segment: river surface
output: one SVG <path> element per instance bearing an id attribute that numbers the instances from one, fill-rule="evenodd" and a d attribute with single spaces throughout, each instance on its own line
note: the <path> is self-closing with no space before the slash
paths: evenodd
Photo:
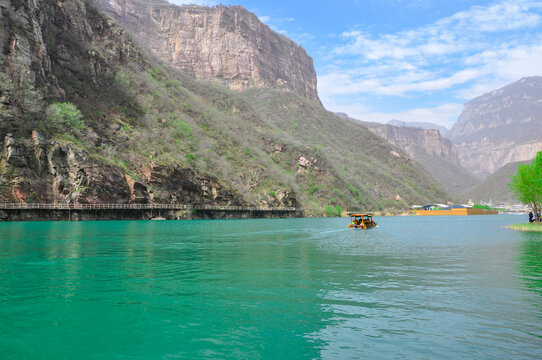
<path id="1" fill-rule="evenodd" d="M 403 359 L 542 359 L 542 233 L 524 233 L 504 228 L 508 224 L 526 222 L 526 216 L 461 216 L 455 217 L 377 217 L 378 227 L 370 230 L 346 229 L 347 219 L 305 219 L 194 221 L 30 222 L 0 223 L 0 359 L 10 359 Z"/>

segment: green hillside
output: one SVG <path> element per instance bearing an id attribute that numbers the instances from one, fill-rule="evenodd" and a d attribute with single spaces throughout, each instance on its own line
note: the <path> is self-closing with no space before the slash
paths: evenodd
<path id="1" fill-rule="evenodd" d="M 436 185 L 431 176 L 416 163 L 412 162 L 403 153 L 399 158 L 391 154 L 397 150 L 387 142 L 371 133 L 363 125 L 342 118 L 323 109 L 320 105 L 290 93 L 266 89 L 252 89 L 242 94 L 264 121 L 272 128 L 277 137 L 293 145 L 319 161 L 311 170 L 297 175 L 302 199 L 309 202 L 337 204 L 343 203 L 348 207 L 376 209 L 389 208 L 404 208 L 414 202 L 421 202 L 433 198 L 443 199 L 447 197 L 444 191 Z"/>
<path id="2" fill-rule="evenodd" d="M 403 156 L 392 155 L 393 148 L 383 140 L 373 135 L 364 127 L 329 113 L 321 105 L 290 92 L 266 89 L 255 89 L 240 93 L 215 85 L 195 81 L 159 62 L 130 40 L 123 30 L 92 8 L 83 13 L 78 6 L 67 5 L 53 20 L 43 24 L 47 50 L 51 60 L 51 71 L 65 93 L 61 99 L 47 92 L 51 84 L 38 83 L 27 89 L 27 99 L 36 99 L 33 104 L 24 105 L 23 90 L 4 73 L 3 92 L 10 94 L 23 109 L 23 120 L 13 129 L 6 120 L 2 131 L 15 133 L 17 145 L 31 153 L 30 133 L 37 128 L 39 138 L 52 140 L 49 146 L 62 149 L 67 171 L 63 178 L 64 190 L 58 191 L 60 166 L 55 174 L 47 175 L 22 163 L 16 165 L 5 160 L 0 168 L 4 181 L 0 192 L 4 201 L 13 201 L 16 192 L 20 201 L 72 201 L 75 193 L 80 201 L 104 201 L 102 193 L 94 190 L 107 175 L 102 174 L 89 180 L 73 164 L 69 156 L 91 163 L 85 167 L 126 175 L 129 180 L 135 182 L 131 201 L 203 201 L 224 204 L 243 204 L 303 207 L 306 215 L 322 215 L 331 209 L 381 210 L 387 208 L 405 208 L 408 204 L 429 201 L 445 201 L 449 197 L 420 166 Z M 122 193 L 107 189 L 109 200 L 128 201 Z M 197 197 L 183 197 L 179 189 L 202 193 Z M 109 188 L 117 186 L 115 181 L 107 179 Z M 182 186 L 174 182 L 176 178 L 183 179 Z M 66 103 L 73 103 L 77 108 L 69 109 Z"/>
<path id="3" fill-rule="evenodd" d="M 508 185 L 511 180 L 511 176 L 516 173 L 518 165 L 530 163 L 530 161 L 519 162 L 509 163 L 485 179 L 484 182 L 463 194 L 463 198 L 467 199 L 471 199 L 477 202 L 483 201 L 487 202 L 491 200 L 494 204 L 498 202 L 503 202 L 511 204 L 519 203 L 516 196 L 510 192 Z"/>
<path id="4" fill-rule="evenodd" d="M 469 189 L 471 189 L 481 183 L 480 179 L 460 166 L 442 157 L 421 152 L 416 152 L 416 160 L 423 165 L 424 168 L 451 194 L 455 197 L 459 197 Z"/>

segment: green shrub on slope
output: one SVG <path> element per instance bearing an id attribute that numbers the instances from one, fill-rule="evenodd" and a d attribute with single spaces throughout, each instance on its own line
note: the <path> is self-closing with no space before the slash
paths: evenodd
<path id="1" fill-rule="evenodd" d="M 61 103 L 54 103 L 48 106 L 46 113 L 47 122 L 43 126 L 50 132 L 58 132 L 68 130 L 76 130 L 84 127 L 83 114 L 79 110 L 76 105 L 66 102 Z"/>

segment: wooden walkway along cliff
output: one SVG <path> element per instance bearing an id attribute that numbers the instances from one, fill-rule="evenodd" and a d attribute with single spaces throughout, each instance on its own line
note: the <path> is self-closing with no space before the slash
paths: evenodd
<path id="1" fill-rule="evenodd" d="M 155 203 L 145 204 L 89 204 L 67 203 L 0 203 L 0 220 L 84 220 L 117 219 L 147 219 L 164 216 L 169 219 L 209 219 L 232 218 L 260 218 L 283 217 L 294 217 L 301 216 L 301 210 L 294 207 L 281 207 L 277 208 L 269 207 L 234 206 L 193 205 L 175 204 L 159 204 Z"/>

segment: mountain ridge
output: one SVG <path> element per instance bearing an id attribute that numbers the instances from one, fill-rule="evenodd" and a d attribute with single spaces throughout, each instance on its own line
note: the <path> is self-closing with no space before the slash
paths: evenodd
<path id="1" fill-rule="evenodd" d="M 212 7 L 189 5 L 179 6 L 156 0 L 150 3 L 137 0 L 93 0 L 94 4 L 112 16 L 142 42 L 149 45 L 154 55 L 190 76 L 200 80 L 215 81 L 226 85 L 235 90 L 244 90 L 254 86 L 278 88 L 295 92 L 311 100 L 320 102 L 317 91 L 317 80 L 312 59 L 301 46 L 281 34 L 275 32 L 242 6 L 229 6 L 219 5 Z"/>
<path id="2" fill-rule="evenodd" d="M 501 88 L 482 95 L 466 103 L 463 111 L 457 121 L 452 127 L 448 135 L 458 148 L 461 164 L 470 171 L 482 177 L 488 176 L 508 163 L 533 159 L 537 152 L 542 150 L 542 77 L 535 76 L 524 78 Z"/>
<path id="3" fill-rule="evenodd" d="M 405 126 L 406 127 L 410 127 L 426 129 L 434 129 L 439 130 L 441 136 L 446 137 L 447 134 L 449 130 L 446 127 L 438 125 L 433 123 L 427 122 L 414 121 L 404 122 L 401 121 L 396 119 L 389 120 L 386 124 L 399 127 Z"/>
<path id="4" fill-rule="evenodd" d="M 508 184 L 512 181 L 511 176 L 516 174 L 519 163 L 520 164 L 527 164 L 531 162 L 529 159 L 524 161 L 514 162 L 507 164 L 490 175 L 480 184 L 470 189 L 463 194 L 463 197 L 472 199 L 478 202 L 491 202 L 494 204 L 501 202 L 508 204 L 515 204 L 520 202 L 515 195 L 511 192 Z"/>
<path id="5" fill-rule="evenodd" d="M 454 145 L 449 139 L 442 137 L 439 130 L 435 129 L 424 129 L 419 127 L 399 126 L 395 126 L 387 124 L 364 122 L 364 125 L 368 127 L 372 132 L 386 140 L 406 153 L 418 162 L 441 184 L 449 191 L 453 194 L 457 196 L 461 194 L 466 190 L 478 184 L 479 180 L 460 165 L 457 150 Z"/>

